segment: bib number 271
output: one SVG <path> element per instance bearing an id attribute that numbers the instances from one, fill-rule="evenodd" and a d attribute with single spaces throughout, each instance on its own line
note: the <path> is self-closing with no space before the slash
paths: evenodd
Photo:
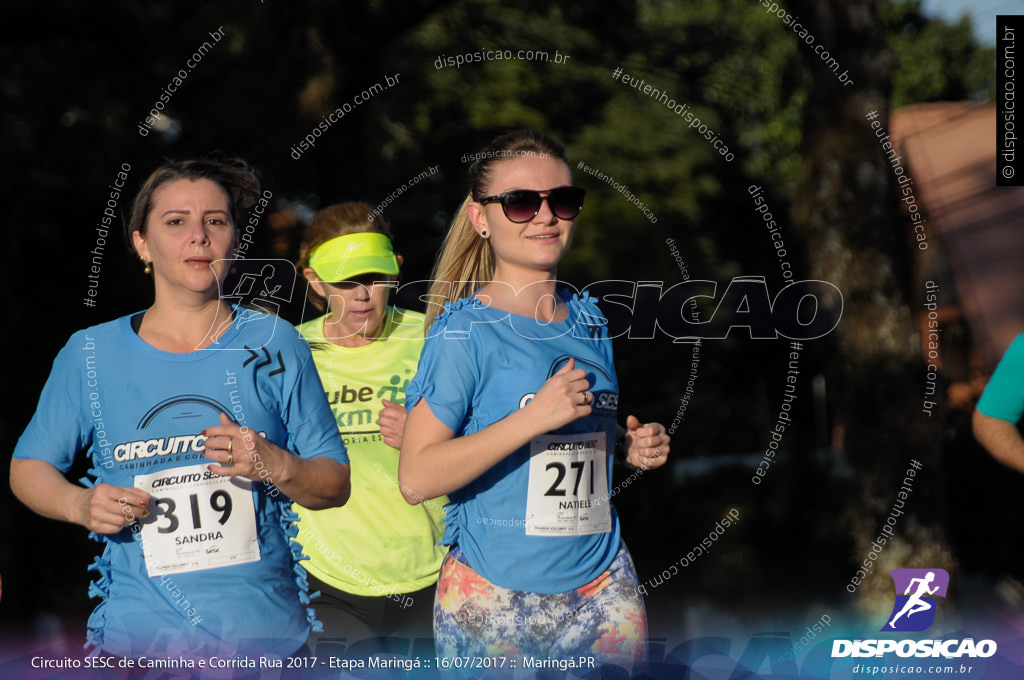
<path id="1" fill-rule="evenodd" d="M 567 473 L 565 462 L 556 461 L 545 464 L 545 470 L 554 470 L 557 475 L 549 489 L 545 492 L 545 496 L 578 496 L 581 482 L 586 477 L 589 481 L 589 488 L 584 485 L 591 497 L 595 495 L 594 460 L 590 459 L 585 461 L 573 461 L 569 463 L 569 469 L 575 473 L 575 480 L 572 484 L 572 492 L 568 495 L 568 486 L 562 488 L 561 484 L 565 480 Z"/>
<path id="2" fill-rule="evenodd" d="M 607 493 L 607 480 L 606 435 L 602 432 L 588 433 L 545 435 L 532 440 L 525 526 L 525 534 L 539 536 L 566 536 L 595 534 L 610 531 L 611 521 Z"/>

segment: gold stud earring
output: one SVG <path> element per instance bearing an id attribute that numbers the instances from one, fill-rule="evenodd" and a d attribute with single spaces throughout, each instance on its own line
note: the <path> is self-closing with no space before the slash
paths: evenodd
<path id="1" fill-rule="evenodd" d="M 152 270 L 150 263 L 144 260 L 143 261 L 145 265 L 144 270 L 144 274 L 149 274 L 153 271 Z"/>

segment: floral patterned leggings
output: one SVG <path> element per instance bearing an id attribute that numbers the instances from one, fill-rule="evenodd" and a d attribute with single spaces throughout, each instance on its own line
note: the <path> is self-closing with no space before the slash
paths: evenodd
<path id="1" fill-rule="evenodd" d="M 434 630 L 436 649 L 440 657 L 470 659 L 452 663 L 448 671 L 458 677 L 479 677 L 481 664 L 477 659 L 503 657 L 509 659 L 501 666 L 492 665 L 490 675 L 508 675 L 513 668 L 521 675 L 520 669 L 549 667 L 569 671 L 574 675 L 586 675 L 589 669 L 612 665 L 622 667 L 630 677 L 638 672 L 643 661 L 647 622 L 643 600 L 637 591 L 638 580 L 630 554 L 623 542 L 611 565 L 593 581 L 571 591 L 549 594 L 512 590 L 493 584 L 468 566 L 460 549 L 454 545 L 442 564 L 434 607 Z M 576 665 L 544 665 L 552 660 L 576 660 Z M 459 669 L 454 666 L 466 663 L 473 667 Z"/>

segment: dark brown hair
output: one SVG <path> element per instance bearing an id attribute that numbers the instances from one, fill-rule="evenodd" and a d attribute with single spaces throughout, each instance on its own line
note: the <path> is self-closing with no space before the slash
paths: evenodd
<path id="1" fill-rule="evenodd" d="M 155 193 L 164 184 L 182 179 L 193 181 L 204 179 L 214 182 L 224 190 L 229 200 L 229 211 L 235 227 L 242 222 L 246 213 L 256 202 L 260 194 L 260 183 L 248 164 L 240 158 L 228 158 L 223 160 L 199 159 L 179 161 L 167 160 L 149 175 L 141 187 L 134 201 L 125 232 L 130 249 L 134 250 L 132 235 L 136 230 L 145 233 L 146 222 L 153 207 Z"/>

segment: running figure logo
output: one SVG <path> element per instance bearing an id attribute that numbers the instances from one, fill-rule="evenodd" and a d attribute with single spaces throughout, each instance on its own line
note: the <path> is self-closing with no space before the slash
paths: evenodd
<path id="1" fill-rule="evenodd" d="M 896 569 L 890 571 L 896 590 L 895 603 L 889 620 L 880 631 L 918 632 L 926 630 L 933 624 L 937 607 L 937 598 L 945 598 L 949 581 L 949 574 L 944 569 L 933 568 L 929 569 Z"/>

